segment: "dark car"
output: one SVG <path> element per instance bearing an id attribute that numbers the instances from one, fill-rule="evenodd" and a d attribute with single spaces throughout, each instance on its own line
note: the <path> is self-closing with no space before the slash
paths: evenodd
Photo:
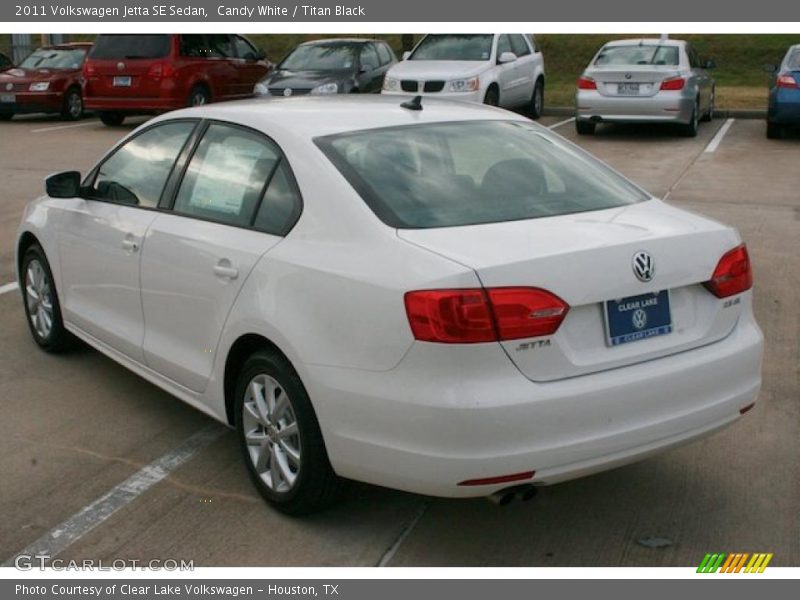
<path id="1" fill-rule="evenodd" d="M 770 85 L 767 122 L 767 138 L 781 138 L 787 127 L 800 125 L 800 44 L 789 48 L 781 64 L 777 67 L 767 67 L 773 74 Z"/>
<path id="2" fill-rule="evenodd" d="M 87 108 L 98 112 L 101 119 L 107 125 L 120 125 L 128 114 L 156 114 L 183 107 L 252 96 L 254 84 L 266 75 L 272 67 L 262 52 L 243 36 L 227 34 L 109 34 L 99 36 L 84 66 L 84 93 Z"/>
<path id="3" fill-rule="evenodd" d="M 387 43 L 381 40 L 357 39 L 329 39 L 302 43 L 286 56 L 273 73 L 255 85 L 254 94 L 261 96 L 286 96 L 310 94 L 380 93 L 387 70 L 398 60 Z"/>
<path id="4" fill-rule="evenodd" d="M 0 52 L 0 72 L 4 71 L 14 66 L 12 60 L 6 55 Z"/>
<path id="5" fill-rule="evenodd" d="M 92 45 L 91 43 L 73 43 L 47 46 L 38 49 L 28 56 L 18 65 L 0 73 L 0 119 L 9 120 L 17 113 L 60 113 L 63 119 L 74 120 L 82 116 L 84 108 L 80 82 L 81 70 L 86 56 Z"/>

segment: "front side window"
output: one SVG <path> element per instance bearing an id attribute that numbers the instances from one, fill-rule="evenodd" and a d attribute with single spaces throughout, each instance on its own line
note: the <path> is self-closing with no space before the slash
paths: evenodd
<path id="1" fill-rule="evenodd" d="M 595 60 L 595 66 L 663 65 L 672 66 L 679 66 L 679 48 L 675 46 L 655 45 L 640 45 L 608 46 L 602 49 Z"/>
<path id="2" fill-rule="evenodd" d="M 517 34 L 509 35 L 513 53 L 514 52 L 518 57 L 525 56 L 531 54 L 530 48 L 526 42 L 523 35 Z"/>
<path id="3" fill-rule="evenodd" d="M 400 228 L 432 228 L 520 220 L 611 208 L 646 200 L 649 196 L 591 157 L 547 131 L 530 124 L 504 121 L 472 121 L 397 127 L 336 135 L 315 140 L 319 146 L 378 216 L 388 225 Z"/>
<path id="4" fill-rule="evenodd" d="M 379 65 L 379 59 L 375 47 L 371 44 L 367 44 L 361 50 L 360 63 L 361 69 L 371 70 L 377 68 Z"/>
<path id="5" fill-rule="evenodd" d="M 281 159 L 279 150 L 263 136 L 241 128 L 218 124 L 212 124 L 205 133 L 188 166 L 178 192 L 173 209 L 177 213 L 236 226 L 250 227 L 266 187 Z"/>
<path id="6" fill-rule="evenodd" d="M 246 60 L 258 60 L 258 53 L 252 44 L 240 36 L 235 36 L 234 41 L 237 56 Z"/>
<path id="7" fill-rule="evenodd" d="M 66 49 L 53 49 L 40 49 L 34 52 L 24 59 L 19 67 L 25 69 L 77 69 L 82 66 L 86 53 L 86 49 L 82 48 Z"/>
<path id="8" fill-rule="evenodd" d="M 513 52 L 508 35 L 501 35 L 498 41 L 497 54 L 498 59 L 503 53 L 509 52 Z"/>
<path id="9" fill-rule="evenodd" d="M 384 44 L 378 44 L 377 49 L 379 56 L 381 66 L 387 64 L 392 61 L 392 55 L 389 47 Z"/>
<path id="10" fill-rule="evenodd" d="M 432 34 L 425 37 L 417 46 L 408 60 L 469 61 L 490 61 L 493 38 L 492 34 Z"/>
<path id="11" fill-rule="evenodd" d="M 166 181 L 181 150 L 195 126 L 194 122 L 183 121 L 158 125 L 143 132 L 124 144 L 102 163 L 97 172 L 91 191 L 92 198 L 147 208 L 153 208 L 157 206 Z"/>

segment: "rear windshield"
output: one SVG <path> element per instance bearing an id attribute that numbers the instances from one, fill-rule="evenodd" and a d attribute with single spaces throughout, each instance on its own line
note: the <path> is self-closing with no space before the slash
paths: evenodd
<path id="1" fill-rule="evenodd" d="M 385 128 L 318 138 L 316 142 L 372 209 L 387 225 L 400 228 L 432 228 L 528 219 L 603 209 L 636 203 L 649 198 L 643 192 L 581 150 L 542 128 L 531 124 L 501 121 L 470 121 Z"/>
<path id="2" fill-rule="evenodd" d="M 133 35 L 120 34 L 116 35 L 99 35 L 90 54 L 92 59 L 152 59 L 164 57 L 170 52 L 170 35 Z"/>
<path id="3" fill-rule="evenodd" d="M 299 46 L 286 57 L 279 66 L 280 69 L 293 70 L 345 70 L 354 68 L 355 54 L 355 46 L 348 44 L 336 43 L 332 44 L 312 44 Z"/>
<path id="4" fill-rule="evenodd" d="M 73 49 L 39 49 L 31 54 L 23 60 L 19 67 L 26 69 L 80 69 L 87 51 L 83 48 L 75 48 Z"/>
<path id="5" fill-rule="evenodd" d="M 785 63 L 785 68 L 789 70 L 800 70 L 800 49 L 794 49 L 787 57 Z"/>
<path id="6" fill-rule="evenodd" d="M 624 46 L 609 46 L 602 49 L 595 62 L 596 66 L 615 65 L 660 65 L 675 66 L 679 65 L 679 48 L 675 46 L 653 45 L 628 45 Z"/>
<path id="7" fill-rule="evenodd" d="M 486 61 L 490 59 L 493 39 L 492 34 L 453 34 L 449 35 L 428 35 L 420 42 L 408 60 L 442 60 L 465 61 Z"/>

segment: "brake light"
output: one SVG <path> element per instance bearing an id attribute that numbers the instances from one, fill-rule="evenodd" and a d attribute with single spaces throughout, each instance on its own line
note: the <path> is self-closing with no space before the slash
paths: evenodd
<path id="1" fill-rule="evenodd" d="M 173 65 L 168 62 L 156 62 L 150 66 L 147 72 L 147 77 L 155 79 L 168 78 L 173 76 L 175 71 Z"/>
<path id="2" fill-rule="evenodd" d="M 87 62 L 84 65 L 83 69 L 83 73 L 85 77 L 92 77 L 97 74 L 97 70 L 96 66 Z"/>
<path id="3" fill-rule="evenodd" d="M 782 88 L 796 88 L 800 87 L 796 79 L 792 75 L 786 74 L 782 74 L 777 79 L 777 87 Z"/>
<path id="4" fill-rule="evenodd" d="M 569 305 L 553 294 L 545 290 L 525 287 L 508 287 L 504 288 L 428 290 L 408 292 L 405 296 L 406 311 L 413 334 L 416 340 L 443 343 L 472 343 L 502 341 L 550 335 L 556 332 L 569 310 Z"/>
<path id="5" fill-rule="evenodd" d="M 660 87 L 660 90 L 665 91 L 676 91 L 681 90 L 684 88 L 686 81 L 683 77 L 674 77 L 663 80 Z"/>
<path id="6" fill-rule="evenodd" d="M 710 280 L 704 283 L 707 289 L 720 299 L 743 292 L 752 287 L 752 270 L 746 246 L 743 244 L 723 254 Z"/>
<path id="7" fill-rule="evenodd" d="M 577 81 L 577 85 L 578 89 L 591 90 L 597 90 L 597 85 L 595 80 L 591 78 L 587 77 L 579 77 Z"/>

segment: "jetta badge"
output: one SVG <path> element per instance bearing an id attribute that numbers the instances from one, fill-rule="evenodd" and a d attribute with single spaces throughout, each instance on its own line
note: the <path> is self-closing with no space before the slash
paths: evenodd
<path id="1" fill-rule="evenodd" d="M 5 88 L 8 92 L 9 91 L 13 90 L 13 83 L 8 83 Z"/>
<path id="2" fill-rule="evenodd" d="M 283 94 L 286 98 L 287 97 L 291 96 L 293 92 L 291 88 L 285 88 Z"/>
<path id="3" fill-rule="evenodd" d="M 125 68 L 125 63 L 124 63 L 120 61 L 116 65 L 116 67 L 118 71 L 123 71 Z"/>
<path id="4" fill-rule="evenodd" d="M 633 255 L 632 264 L 633 271 L 638 280 L 644 282 L 648 282 L 652 280 L 655 274 L 655 266 L 652 258 L 646 251 L 638 251 Z"/>

